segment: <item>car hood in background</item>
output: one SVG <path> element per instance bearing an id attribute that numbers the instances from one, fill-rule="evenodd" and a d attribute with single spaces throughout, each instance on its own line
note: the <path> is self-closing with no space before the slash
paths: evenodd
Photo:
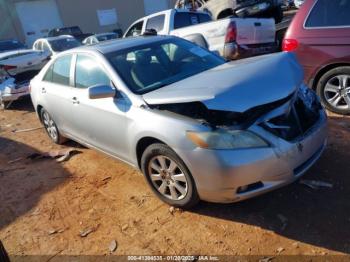
<path id="1" fill-rule="evenodd" d="M 228 63 L 175 83 L 143 95 L 143 98 L 147 104 L 153 105 L 198 102 L 204 103 L 207 108 L 213 110 L 219 110 L 237 112 L 244 112 L 257 106 L 274 102 L 285 98 L 292 94 L 299 87 L 303 80 L 303 72 L 294 55 L 289 53 L 281 53 L 271 55 L 256 57 Z"/>

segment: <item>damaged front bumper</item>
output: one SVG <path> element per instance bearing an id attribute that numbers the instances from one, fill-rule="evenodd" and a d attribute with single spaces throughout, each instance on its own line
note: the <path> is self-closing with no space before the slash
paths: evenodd
<path id="1" fill-rule="evenodd" d="M 273 190 L 293 182 L 302 176 L 320 157 L 326 146 L 327 140 L 327 117 L 323 109 L 317 105 L 315 111 L 317 116 L 306 130 L 302 130 L 302 126 L 300 126 L 300 136 L 294 131 L 276 133 L 262 125 L 282 114 L 289 115 L 293 113 L 292 109 L 285 111 L 292 104 L 286 104 L 273 110 L 259 119 L 259 120 L 248 129 L 258 135 L 270 143 L 271 147 L 261 148 L 227 150 L 212 150 L 197 148 L 192 151 L 181 150 L 176 150 L 188 166 L 195 180 L 200 198 L 207 201 L 214 202 L 227 203 L 241 201 Z M 319 103 L 303 96 L 303 92 L 300 91 L 297 100 L 294 96 L 294 105 L 298 105 L 298 100 L 302 99 L 305 106 L 315 107 L 314 103 Z M 288 128 L 285 123 L 277 123 L 269 127 L 277 129 Z M 300 112 L 299 118 L 302 117 Z M 287 117 L 286 120 L 291 121 Z"/>
<path id="2" fill-rule="evenodd" d="M 15 79 L 13 78 L 9 78 L 4 81 L 4 82 L 0 84 L 0 101 L 3 102 L 10 102 L 15 101 L 21 98 L 30 94 L 29 89 L 29 81 L 27 81 L 19 83 L 15 83 Z"/>

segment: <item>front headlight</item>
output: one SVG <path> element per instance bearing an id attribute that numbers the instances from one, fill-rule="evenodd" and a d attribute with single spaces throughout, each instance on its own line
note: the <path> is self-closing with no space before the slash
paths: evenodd
<path id="1" fill-rule="evenodd" d="M 322 108 L 321 103 L 318 96 L 317 95 L 313 90 L 309 88 L 304 84 L 302 84 L 299 89 L 297 95 L 304 103 L 309 109 L 318 110 Z"/>
<path id="2" fill-rule="evenodd" d="M 234 149 L 253 148 L 268 147 L 269 144 L 261 138 L 253 133 L 249 131 L 235 130 L 227 131 L 222 130 L 218 131 L 206 132 L 201 132 L 187 131 L 187 135 L 188 139 L 192 141 L 195 145 L 201 148 L 212 149 L 218 149 L 216 150 L 225 149 Z"/>

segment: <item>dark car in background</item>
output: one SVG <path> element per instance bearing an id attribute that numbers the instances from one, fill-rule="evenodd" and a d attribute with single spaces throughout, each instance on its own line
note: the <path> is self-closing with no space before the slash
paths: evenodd
<path id="1" fill-rule="evenodd" d="M 280 23 L 283 18 L 283 14 L 282 7 L 283 0 L 193 0 L 178 0 L 176 4 L 175 8 L 198 9 L 198 10 L 207 12 L 211 15 L 214 20 L 225 18 L 230 16 L 241 17 L 274 18 L 276 23 Z"/>
<path id="2" fill-rule="evenodd" d="M 28 48 L 25 45 L 19 41 L 14 39 L 9 39 L 11 40 L 1 40 L 0 43 L 0 53 L 11 51 L 19 50 Z"/>
<path id="3" fill-rule="evenodd" d="M 64 35 L 70 35 L 74 37 L 76 39 L 81 42 L 88 37 L 92 35 L 91 33 L 83 33 L 79 26 L 74 26 L 70 27 L 56 28 L 49 31 L 48 36 L 49 37 L 54 37 Z"/>
<path id="4" fill-rule="evenodd" d="M 282 3 L 284 3 L 280 0 L 236 0 L 237 4 L 237 6 L 235 10 L 235 14 L 239 17 L 247 17 L 270 18 L 274 18 L 276 23 L 282 22 L 283 16 Z"/>
<path id="5" fill-rule="evenodd" d="M 281 48 L 285 51 L 295 53 L 304 68 L 305 74 L 305 82 L 311 87 L 316 90 L 324 106 L 331 111 L 340 114 L 350 114 L 350 0 L 339 0 L 335 1 L 325 0 L 310 0 L 305 2 L 294 18 L 287 32 Z"/>

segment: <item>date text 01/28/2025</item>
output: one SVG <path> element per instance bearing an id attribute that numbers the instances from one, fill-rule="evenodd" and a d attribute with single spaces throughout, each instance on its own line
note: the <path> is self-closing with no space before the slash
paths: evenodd
<path id="1" fill-rule="evenodd" d="M 128 261 L 219 261 L 219 258 L 215 256 L 128 256 Z"/>

